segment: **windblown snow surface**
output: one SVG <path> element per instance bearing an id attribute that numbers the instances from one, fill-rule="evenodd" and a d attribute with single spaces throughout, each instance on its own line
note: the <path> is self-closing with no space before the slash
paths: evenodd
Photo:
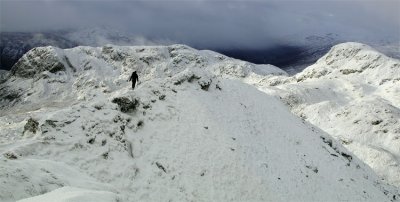
<path id="1" fill-rule="evenodd" d="M 84 47 L 63 50 L 51 47 L 35 48 L 23 56 L 0 85 L 1 100 L 0 105 L 0 201 L 182 201 L 397 201 L 400 197 L 398 188 L 382 181 L 369 166 L 325 132 L 294 115 L 276 93 L 277 89 L 266 81 L 290 80 L 282 70 L 270 65 L 256 65 L 227 57 L 211 51 L 199 51 L 183 45 L 153 47 L 128 47 L 108 46 L 96 48 Z M 136 89 L 132 90 L 128 79 L 133 70 L 138 70 L 140 82 Z"/>

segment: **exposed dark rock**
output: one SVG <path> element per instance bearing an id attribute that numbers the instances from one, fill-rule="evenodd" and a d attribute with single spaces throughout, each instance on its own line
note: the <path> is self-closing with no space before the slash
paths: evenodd
<path id="1" fill-rule="evenodd" d="M 18 158 L 16 154 L 12 152 L 7 152 L 3 154 L 4 157 L 11 160 L 14 160 Z"/>
<path id="2" fill-rule="evenodd" d="M 5 95 L 1 98 L 11 101 L 18 99 L 20 96 L 20 94 L 16 92 L 10 91 L 12 92 L 5 92 L 3 91 L 2 93 L 4 92 L 4 94 L 2 95 Z"/>
<path id="3" fill-rule="evenodd" d="M 89 144 L 93 144 L 95 142 L 95 138 L 91 138 L 87 141 Z"/>
<path id="4" fill-rule="evenodd" d="M 187 78 L 188 83 L 189 82 L 194 82 L 192 81 L 197 80 L 201 78 L 201 77 L 194 74 L 191 75 L 191 76 Z"/>
<path id="5" fill-rule="evenodd" d="M 191 83 L 196 80 L 198 80 L 202 77 L 195 75 L 193 72 L 192 74 L 186 75 L 179 78 L 175 81 L 174 80 L 174 85 L 179 85 L 186 81 L 190 82 Z"/>
<path id="6" fill-rule="evenodd" d="M 207 81 L 200 81 L 198 82 L 202 90 L 208 91 L 209 87 L 210 86 L 212 81 L 211 80 L 211 79 Z"/>
<path id="7" fill-rule="evenodd" d="M 99 105 L 94 105 L 94 108 L 98 110 L 101 110 L 103 106 Z"/>
<path id="8" fill-rule="evenodd" d="M 204 170 L 200 173 L 200 176 L 204 177 L 203 176 L 205 175 L 206 171 Z"/>
<path id="9" fill-rule="evenodd" d="M 162 94 L 164 95 L 160 95 L 159 98 L 159 100 L 164 100 L 166 96 L 167 95 Z"/>
<path id="10" fill-rule="evenodd" d="M 38 129 L 39 123 L 35 120 L 33 118 L 29 118 L 27 122 L 24 127 L 24 134 L 27 131 L 29 131 L 33 133 L 37 133 L 36 132 Z"/>
<path id="11" fill-rule="evenodd" d="M 141 119 L 139 122 L 138 120 L 137 126 L 138 128 L 142 128 L 144 124 L 144 123 Z"/>
<path id="12" fill-rule="evenodd" d="M 51 120 L 45 120 L 45 124 L 46 124 L 54 128 L 57 126 L 56 123 L 57 122 L 59 121 Z M 43 123 L 42 125 L 44 125 Z"/>
<path id="13" fill-rule="evenodd" d="M 351 69 L 341 69 L 340 72 L 345 75 L 352 74 L 352 73 L 361 72 L 359 70 Z"/>
<path id="14" fill-rule="evenodd" d="M 222 90 L 221 86 L 218 84 L 217 83 L 215 87 L 217 88 L 215 89 Z"/>
<path id="15" fill-rule="evenodd" d="M 56 128 L 57 126 L 57 121 L 51 120 L 46 120 L 45 123 L 44 122 L 41 126 L 42 133 L 46 133 L 52 128 Z"/>
<path id="16" fill-rule="evenodd" d="M 157 162 L 156 161 L 156 166 L 164 172 L 167 173 L 166 169 L 165 168 L 161 163 Z"/>
<path id="17" fill-rule="evenodd" d="M 147 109 L 151 108 L 151 104 L 150 103 L 146 103 L 142 105 L 143 107 L 143 109 Z"/>
<path id="18" fill-rule="evenodd" d="M 68 57 L 66 56 L 64 56 L 64 59 L 69 67 L 74 71 L 72 72 L 76 72 L 76 68 L 72 65 Z"/>
<path id="19" fill-rule="evenodd" d="M 57 62 L 53 64 L 54 65 L 50 67 L 49 72 L 54 73 L 61 71 L 65 71 L 65 67 L 61 62 Z"/>
<path id="20" fill-rule="evenodd" d="M 321 138 L 324 143 L 328 144 L 329 147 L 330 145 L 331 149 L 333 147 L 332 140 L 331 139 L 327 139 L 327 138 L 321 136 L 320 138 Z"/>
<path id="21" fill-rule="evenodd" d="M 306 165 L 306 169 L 307 168 L 311 170 L 315 173 L 318 173 L 318 168 L 314 166 Z"/>
<path id="22" fill-rule="evenodd" d="M 344 157 L 350 162 L 352 161 L 352 156 L 343 152 L 341 152 L 341 155 Z"/>
<path id="23" fill-rule="evenodd" d="M 134 99 L 135 100 L 130 100 L 129 98 L 123 97 L 117 97 L 113 99 L 112 102 L 118 105 L 121 111 L 122 112 L 127 113 L 135 111 L 139 103 L 138 100 Z"/>
<path id="24" fill-rule="evenodd" d="M 382 122 L 384 121 L 380 119 L 379 120 L 375 120 L 370 123 L 373 125 L 378 125 Z"/>

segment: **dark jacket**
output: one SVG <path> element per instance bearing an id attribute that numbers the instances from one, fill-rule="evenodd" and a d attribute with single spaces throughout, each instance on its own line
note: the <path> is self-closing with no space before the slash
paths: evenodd
<path id="1" fill-rule="evenodd" d="M 136 72 L 137 71 L 133 72 L 129 79 L 129 81 L 130 81 L 134 82 L 139 81 L 138 78 L 138 76 Z"/>

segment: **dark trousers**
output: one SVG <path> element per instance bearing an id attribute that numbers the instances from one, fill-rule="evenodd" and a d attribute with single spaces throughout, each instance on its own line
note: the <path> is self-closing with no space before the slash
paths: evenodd
<path id="1" fill-rule="evenodd" d="M 136 81 L 132 81 L 132 89 L 136 88 L 135 87 Z"/>

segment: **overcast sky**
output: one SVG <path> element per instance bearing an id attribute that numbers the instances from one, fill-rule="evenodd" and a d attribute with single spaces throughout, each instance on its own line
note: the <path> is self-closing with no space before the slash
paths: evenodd
<path id="1" fill-rule="evenodd" d="M 254 47 L 262 47 L 291 40 L 298 40 L 305 36 L 312 35 L 323 35 L 327 33 L 335 33 L 346 39 L 362 41 L 366 39 L 381 40 L 379 39 L 400 40 L 400 0 L 375 0 L 371 1 L 359 0 L 286 0 L 229 1 L 211 0 L 174 1 L 166 0 L 153 1 L 105 0 L 0 0 L 0 31 L 26 31 L 53 30 L 65 28 L 96 26 L 100 25 L 107 26 L 131 33 L 134 35 L 152 39 L 172 41 L 199 47 Z"/>

